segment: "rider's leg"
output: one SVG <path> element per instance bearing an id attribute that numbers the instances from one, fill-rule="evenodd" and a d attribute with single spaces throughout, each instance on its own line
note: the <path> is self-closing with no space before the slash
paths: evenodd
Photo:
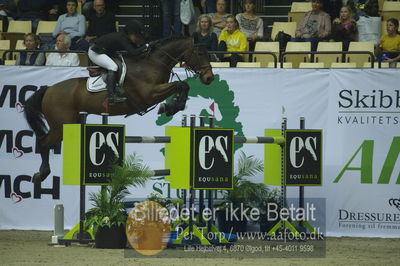
<path id="1" fill-rule="evenodd" d="M 115 91 L 117 80 L 117 72 L 109 70 L 107 76 L 107 88 L 109 95 L 109 103 L 111 104 L 125 101 L 126 99 L 126 97 L 121 97 L 117 95 L 116 95 Z"/>
<path id="2" fill-rule="evenodd" d="M 109 102 L 110 104 L 118 102 L 122 102 L 126 100 L 126 98 L 124 97 L 118 97 L 115 93 L 116 81 L 117 77 L 116 72 L 118 68 L 117 64 L 109 57 L 105 54 L 99 54 L 89 49 L 88 54 L 91 61 L 97 65 L 98 65 L 108 70 L 107 81 L 107 88 L 109 96 Z"/>

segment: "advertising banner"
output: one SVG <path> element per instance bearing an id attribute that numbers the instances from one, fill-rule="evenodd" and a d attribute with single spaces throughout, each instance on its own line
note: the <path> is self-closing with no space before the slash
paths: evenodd
<path id="1" fill-rule="evenodd" d="M 398 83 L 399 69 L 235 69 L 214 69 L 215 79 L 211 85 L 207 86 L 192 78 L 187 79 L 191 88 L 186 110 L 182 113 L 207 116 L 216 115 L 216 127 L 234 129 L 235 136 L 263 136 L 265 129 L 280 129 L 282 116 L 288 117 L 288 129 L 300 129 L 299 118 L 305 117 L 305 129 L 321 129 L 323 133 L 322 162 L 323 186 L 305 187 L 305 198 L 326 198 L 326 236 L 400 237 L 400 165 L 399 161 L 400 145 L 399 125 L 400 117 L 400 91 Z M 41 163 L 35 142 L 35 138 L 23 115 L 23 102 L 42 86 L 47 86 L 68 78 L 88 76 L 85 68 L 51 67 L 12 67 L 0 66 L 0 229 L 27 229 L 50 230 L 53 225 L 53 209 L 55 204 L 65 204 L 65 228 L 70 228 L 79 220 L 79 187 L 62 185 L 62 145 L 58 146 L 50 154 L 51 175 L 42 183 L 35 185 L 29 181 Z M 110 117 L 109 124 L 125 124 L 127 136 L 161 136 L 165 134 L 164 126 L 181 126 L 181 112 L 173 117 L 157 116 L 157 108 L 144 116 Z M 126 144 L 125 155 L 135 152 L 153 169 L 164 169 L 163 144 Z M 159 192 L 163 197 L 176 198 L 181 195 L 179 190 L 171 188 L 169 182 L 162 177 L 149 179 L 145 187 L 131 188 L 132 197 L 145 197 L 152 192 Z M 234 152 L 243 151 L 260 159 L 264 159 L 264 146 L 260 144 L 235 144 Z M 298 187 L 287 187 L 288 197 L 294 198 L 298 196 Z M 89 115 L 88 124 L 101 123 L 101 116 Z M 182 80 L 187 78 L 184 69 L 175 69 Z M 264 177 L 260 176 L 250 180 L 262 183 Z M 87 187 L 87 193 L 100 188 L 96 186 Z"/>
<path id="2" fill-rule="evenodd" d="M 286 186 L 303 186 L 322 185 L 322 142 L 321 137 L 323 133 L 319 130 L 285 130 L 285 139 L 287 144 L 285 147 L 285 170 Z"/>
<path id="3" fill-rule="evenodd" d="M 225 129 L 204 129 L 200 128 L 198 129 L 194 129 L 194 154 L 193 167 L 194 165 L 193 174 L 193 189 L 233 189 L 233 137 L 234 133 L 233 130 Z"/>

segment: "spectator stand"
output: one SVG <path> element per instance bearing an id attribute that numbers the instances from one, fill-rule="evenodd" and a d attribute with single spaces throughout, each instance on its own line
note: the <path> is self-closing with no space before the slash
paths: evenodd
<path id="1" fill-rule="evenodd" d="M 47 42 L 53 39 L 52 34 L 54 30 L 56 27 L 57 21 L 39 21 L 38 26 L 36 32 L 36 34 L 39 38 L 42 44 L 43 43 Z"/>
<path id="2" fill-rule="evenodd" d="M 11 48 L 10 45 L 10 40 L 0 40 L 0 57 L 3 58 L 4 53 Z M 5 59 L 2 59 L 1 61 L 2 63 L 5 62 Z"/>
<path id="3" fill-rule="evenodd" d="M 391 18 L 395 18 L 399 20 L 400 20 L 400 1 L 384 1 L 383 4 L 381 14 L 382 21 L 386 21 Z"/>
<path id="4" fill-rule="evenodd" d="M 10 21 L 8 27 L 7 32 L 2 32 L 1 34 L 3 39 L 11 41 L 10 42 L 10 49 L 14 49 L 18 40 L 24 40 L 25 33 L 26 34 L 31 32 L 32 25 L 32 21 L 20 21 L 12 20 L 14 21 Z"/>
<path id="5" fill-rule="evenodd" d="M 47 50 L 45 51 L 41 51 L 39 52 L 44 52 L 46 54 L 46 58 L 50 53 L 77 53 L 79 57 L 80 61 L 80 65 L 78 66 L 85 67 L 91 66 L 86 51 L 69 51 L 71 50 L 65 51 L 51 50 Z M 13 61 L 12 56 L 17 53 L 24 52 L 38 52 L 38 50 L 15 49 L 11 49 L 6 51 L 2 54 L 2 61 L 5 63 L 7 59 L 9 64 L 11 59 L 12 62 Z M 1 47 L 0 49 L 0 55 L 1 53 Z"/>
<path id="6" fill-rule="evenodd" d="M 350 55 L 357 55 L 368 56 L 368 62 L 363 62 L 361 66 L 360 67 L 359 62 L 353 62 L 349 60 L 345 62 L 335 62 L 330 65 L 332 66 L 324 66 L 327 68 L 336 68 L 339 66 L 343 66 L 343 68 L 364 68 L 364 63 L 368 63 L 370 66 L 370 68 L 374 68 L 375 64 L 374 65 L 375 58 L 373 53 L 368 51 L 286 51 L 281 53 L 280 58 L 280 62 L 281 68 L 283 67 L 283 63 L 286 62 L 286 57 L 293 55 L 302 56 L 300 57 L 306 58 L 310 58 L 311 55 L 324 54 L 342 54 L 346 56 L 346 58 L 351 58 Z M 378 62 L 378 67 L 381 68 L 381 62 Z M 304 56 L 304 54 L 308 54 L 310 56 Z M 304 62 L 307 62 L 306 59 L 304 59 Z M 300 61 L 299 64 L 301 63 Z"/>
<path id="7" fill-rule="evenodd" d="M 311 3 L 312 2 L 293 2 L 291 6 L 291 9 L 289 13 L 288 14 L 288 21 L 291 22 L 296 22 L 297 24 L 297 26 L 300 22 L 305 13 L 310 11 L 312 10 Z"/>

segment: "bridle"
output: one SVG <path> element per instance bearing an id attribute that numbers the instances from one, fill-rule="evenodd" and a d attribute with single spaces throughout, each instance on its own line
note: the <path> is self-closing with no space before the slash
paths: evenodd
<path id="1" fill-rule="evenodd" d="M 192 46 L 190 50 L 190 53 L 185 55 L 185 52 L 176 57 L 171 56 L 168 52 L 161 48 L 158 48 L 158 50 L 168 57 L 173 61 L 175 65 L 182 62 L 183 61 L 185 62 L 184 67 L 186 71 L 187 72 L 191 72 L 195 74 L 195 75 L 199 75 L 201 76 L 205 71 L 213 69 L 212 68 L 210 63 L 204 65 L 198 66 L 193 67 L 188 65 L 187 62 L 192 60 L 193 57 L 199 58 L 200 56 L 199 54 L 194 51 L 198 50 L 197 51 L 202 48 L 202 45 L 194 44 L 192 42 Z M 163 63 L 162 64 L 168 68 L 170 67 L 167 64 Z M 203 47 L 205 53 L 207 52 L 206 51 Z"/>
<path id="2" fill-rule="evenodd" d="M 190 61 L 194 56 L 198 57 L 195 59 L 197 59 L 201 56 L 197 53 L 201 51 L 198 50 L 203 49 L 206 54 L 207 52 L 203 45 L 196 44 L 192 44 L 192 47 L 191 52 L 187 57 L 185 60 L 185 62 L 186 62 Z M 204 72 L 203 71 L 211 70 L 212 68 L 210 63 L 207 64 L 194 67 L 191 67 L 187 65 L 184 67 L 190 71 L 194 72 L 195 74 L 200 75 Z M 198 51 L 196 54 L 195 51 L 196 50 Z"/>

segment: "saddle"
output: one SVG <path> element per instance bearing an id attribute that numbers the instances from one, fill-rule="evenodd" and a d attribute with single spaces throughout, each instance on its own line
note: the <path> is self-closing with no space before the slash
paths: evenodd
<path id="1" fill-rule="evenodd" d="M 87 68 L 90 77 L 87 80 L 87 90 L 90 92 L 100 92 L 106 90 L 107 83 L 106 85 L 107 76 L 108 70 L 100 67 L 89 67 Z M 117 78 L 118 82 L 116 88 L 119 95 L 124 95 L 123 83 L 126 75 L 127 69 L 125 62 L 122 56 L 117 57 L 111 59 L 116 63 L 118 67 L 117 74 Z"/>

